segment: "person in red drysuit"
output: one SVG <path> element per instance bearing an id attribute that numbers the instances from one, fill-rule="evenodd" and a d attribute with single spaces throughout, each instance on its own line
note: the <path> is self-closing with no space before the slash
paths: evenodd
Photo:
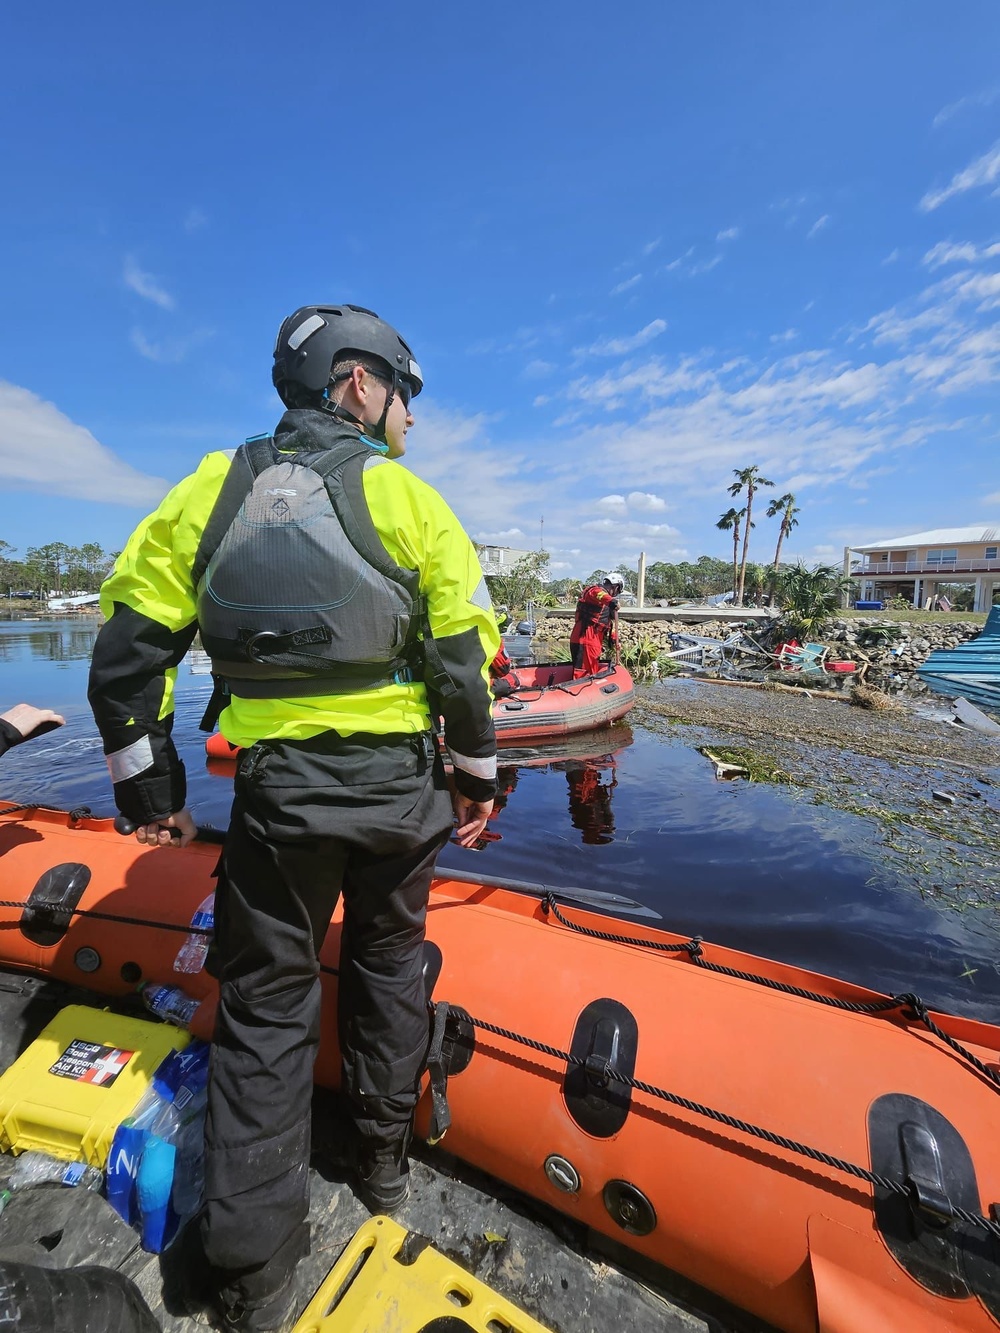
<path id="1" fill-rule="evenodd" d="M 617 642 L 617 597 L 623 589 L 623 579 L 614 573 L 605 576 L 601 584 L 596 583 L 584 589 L 577 603 L 576 618 L 571 637 L 571 656 L 574 680 L 598 673 L 601 653 L 606 635 L 612 643 Z"/>
<path id="2" fill-rule="evenodd" d="M 520 687 L 520 682 L 516 674 L 513 670 L 513 665 L 502 643 L 490 666 L 491 688 L 495 699 L 507 697 Z"/>
<path id="3" fill-rule="evenodd" d="M 615 824 L 612 806 L 612 794 L 617 784 L 615 759 L 610 758 L 611 781 L 606 784 L 602 782 L 603 770 L 599 763 L 589 760 L 581 762 L 573 761 L 567 764 L 565 771 L 568 785 L 569 811 L 572 825 L 581 832 L 581 841 L 587 845 L 602 845 L 614 842 Z"/>

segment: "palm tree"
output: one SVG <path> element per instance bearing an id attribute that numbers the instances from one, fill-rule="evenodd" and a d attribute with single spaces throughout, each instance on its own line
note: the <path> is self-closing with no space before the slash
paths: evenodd
<path id="1" fill-rule="evenodd" d="M 782 514 L 775 554 L 772 566 L 776 572 L 779 564 L 781 547 L 784 539 L 790 536 L 793 528 L 799 524 L 795 516 L 800 511 L 795 505 L 796 496 L 790 492 L 769 502 L 767 510 L 767 517 L 772 518 L 778 515 Z"/>
<path id="2" fill-rule="evenodd" d="M 741 523 L 746 513 L 745 509 L 738 510 L 732 507 L 719 517 L 716 527 L 721 530 L 731 530 L 733 534 L 733 595 L 735 600 L 738 577 L 738 547 Z"/>
<path id="3" fill-rule="evenodd" d="M 772 487 L 776 484 L 761 475 L 758 465 L 752 465 L 743 469 L 733 469 L 736 480 L 728 489 L 730 495 L 737 497 L 745 490 L 747 494 L 746 519 L 744 530 L 742 554 L 736 600 L 736 605 L 742 605 L 750 530 L 755 525 L 751 522 L 753 498 L 758 489 L 765 486 Z"/>
<path id="4" fill-rule="evenodd" d="M 800 564 L 780 575 L 779 584 L 779 600 L 784 613 L 787 632 L 805 639 L 819 632 L 824 621 L 830 618 L 840 606 L 843 592 L 852 586 L 851 580 L 844 577 L 842 571 L 832 566 L 818 565 L 810 571 Z"/>
<path id="5" fill-rule="evenodd" d="M 782 544 L 784 539 L 790 536 L 793 528 L 798 525 L 797 514 L 800 510 L 795 506 L 795 496 L 791 493 L 787 493 L 773 500 L 768 505 L 767 514 L 769 518 L 782 514 L 773 564 L 773 576 L 768 604 L 773 605 Z"/>
<path id="6" fill-rule="evenodd" d="M 752 600 L 755 606 L 759 606 L 763 596 L 768 587 L 769 578 L 772 572 L 768 567 L 755 562 L 748 562 L 746 567 L 745 580 L 745 591 Z"/>

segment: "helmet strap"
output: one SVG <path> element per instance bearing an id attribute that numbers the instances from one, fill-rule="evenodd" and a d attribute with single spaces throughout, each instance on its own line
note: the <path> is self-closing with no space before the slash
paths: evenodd
<path id="1" fill-rule="evenodd" d="M 383 443 L 387 443 L 385 434 L 388 414 L 394 400 L 398 385 L 398 379 L 396 370 L 392 368 L 391 379 L 382 380 L 388 384 L 388 389 L 383 411 L 377 425 L 371 428 L 370 434 L 373 438 Z"/>
<path id="2" fill-rule="evenodd" d="M 363 434 L 382 444 L 387 444 L 385 433 L 388 414 L 394 400 L 398 383 L 397 373 L 394 368 L 391 373 L 391 379 L 386 377 L 382 380 L 389 385 L 383 411 L 378 422 L 371 426 L 330 397 L 330 389 L 339 381 L 331 377 L 320 404 L 321 409 L 339 419 L 345 420 L 360 428 Z"/>

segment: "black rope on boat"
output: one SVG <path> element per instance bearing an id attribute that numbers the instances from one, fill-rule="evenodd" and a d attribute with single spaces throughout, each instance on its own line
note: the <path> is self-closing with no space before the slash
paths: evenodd
<path id="1" fill-rule="evenodd" d="M 139 927 L 145 927 L 188 934 L 213 935 L 213 928 L 165 922 L 144 918 L 137 918 L 89 909 L 73 908 L 60 904 L 19 900 L 0 900 L 0 909 L 29 909 L 38 916 L 74 916 Z"/>
<path id="2" fill-rule="evenodd" d="M 996 1091 L 1000 1092 L 1000 1075 L 938 1026 L 930 1016 L 927 1006 L 915 993 L 906 992 L 878 1001 L 864 1003 L 854 1002 L 815 992 L 764 976 L 736 969 L 711 961 L 704 956 L 702 936 L 677 944 L 670 944 L 598 931 L 575 923 L 562 914 L 553 895 L 549 894 L 542 902 L 543 913 L 552 913 L 560 924 L 575 932 L 599 939 L 667 952 L 687 953 L 694 964 L 703 969 L 763 986 L 770 989 L 850 1012 L 871 1015 L 902 1009 L 904 1019 L 918 1021 L 981 1074 Z"/>
<path id="3" fill-rule="evenodd" d="M 603 1071 L 605 1082 L 614 1081 L 625 1086 L 766 1142 L 903 1197 L 912 1202 L 916 1201 L 914 1190 L 908 1183 L 873 1172 L 864 1167 L 763 1128 L 656 1086 L 621 1073 L 607 1064 Z M 463 1014 L 463 1019 L 476 1028 L 564 1062 L 569 1066 L 587 1068 L 587 1061 L 568 1052 L 483 1020 Z M 1000 1242 L 1000 1224 L 980 1214 L 952 1205 L 953 1218 L 985 1232 Z"/>

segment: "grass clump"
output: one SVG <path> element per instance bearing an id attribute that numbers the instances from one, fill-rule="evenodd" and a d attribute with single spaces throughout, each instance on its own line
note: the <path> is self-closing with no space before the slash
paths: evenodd
<path id="1" fill-rule="evenodd" d="M 749 780 L 781 785 L 791 784 L 791 775 L 779 765 L 773 757 L 754 750 L 748 747 L 731 747 L 711 745 L 711 755 L 725 764 L 735 765 L 747 769 Z"/>

